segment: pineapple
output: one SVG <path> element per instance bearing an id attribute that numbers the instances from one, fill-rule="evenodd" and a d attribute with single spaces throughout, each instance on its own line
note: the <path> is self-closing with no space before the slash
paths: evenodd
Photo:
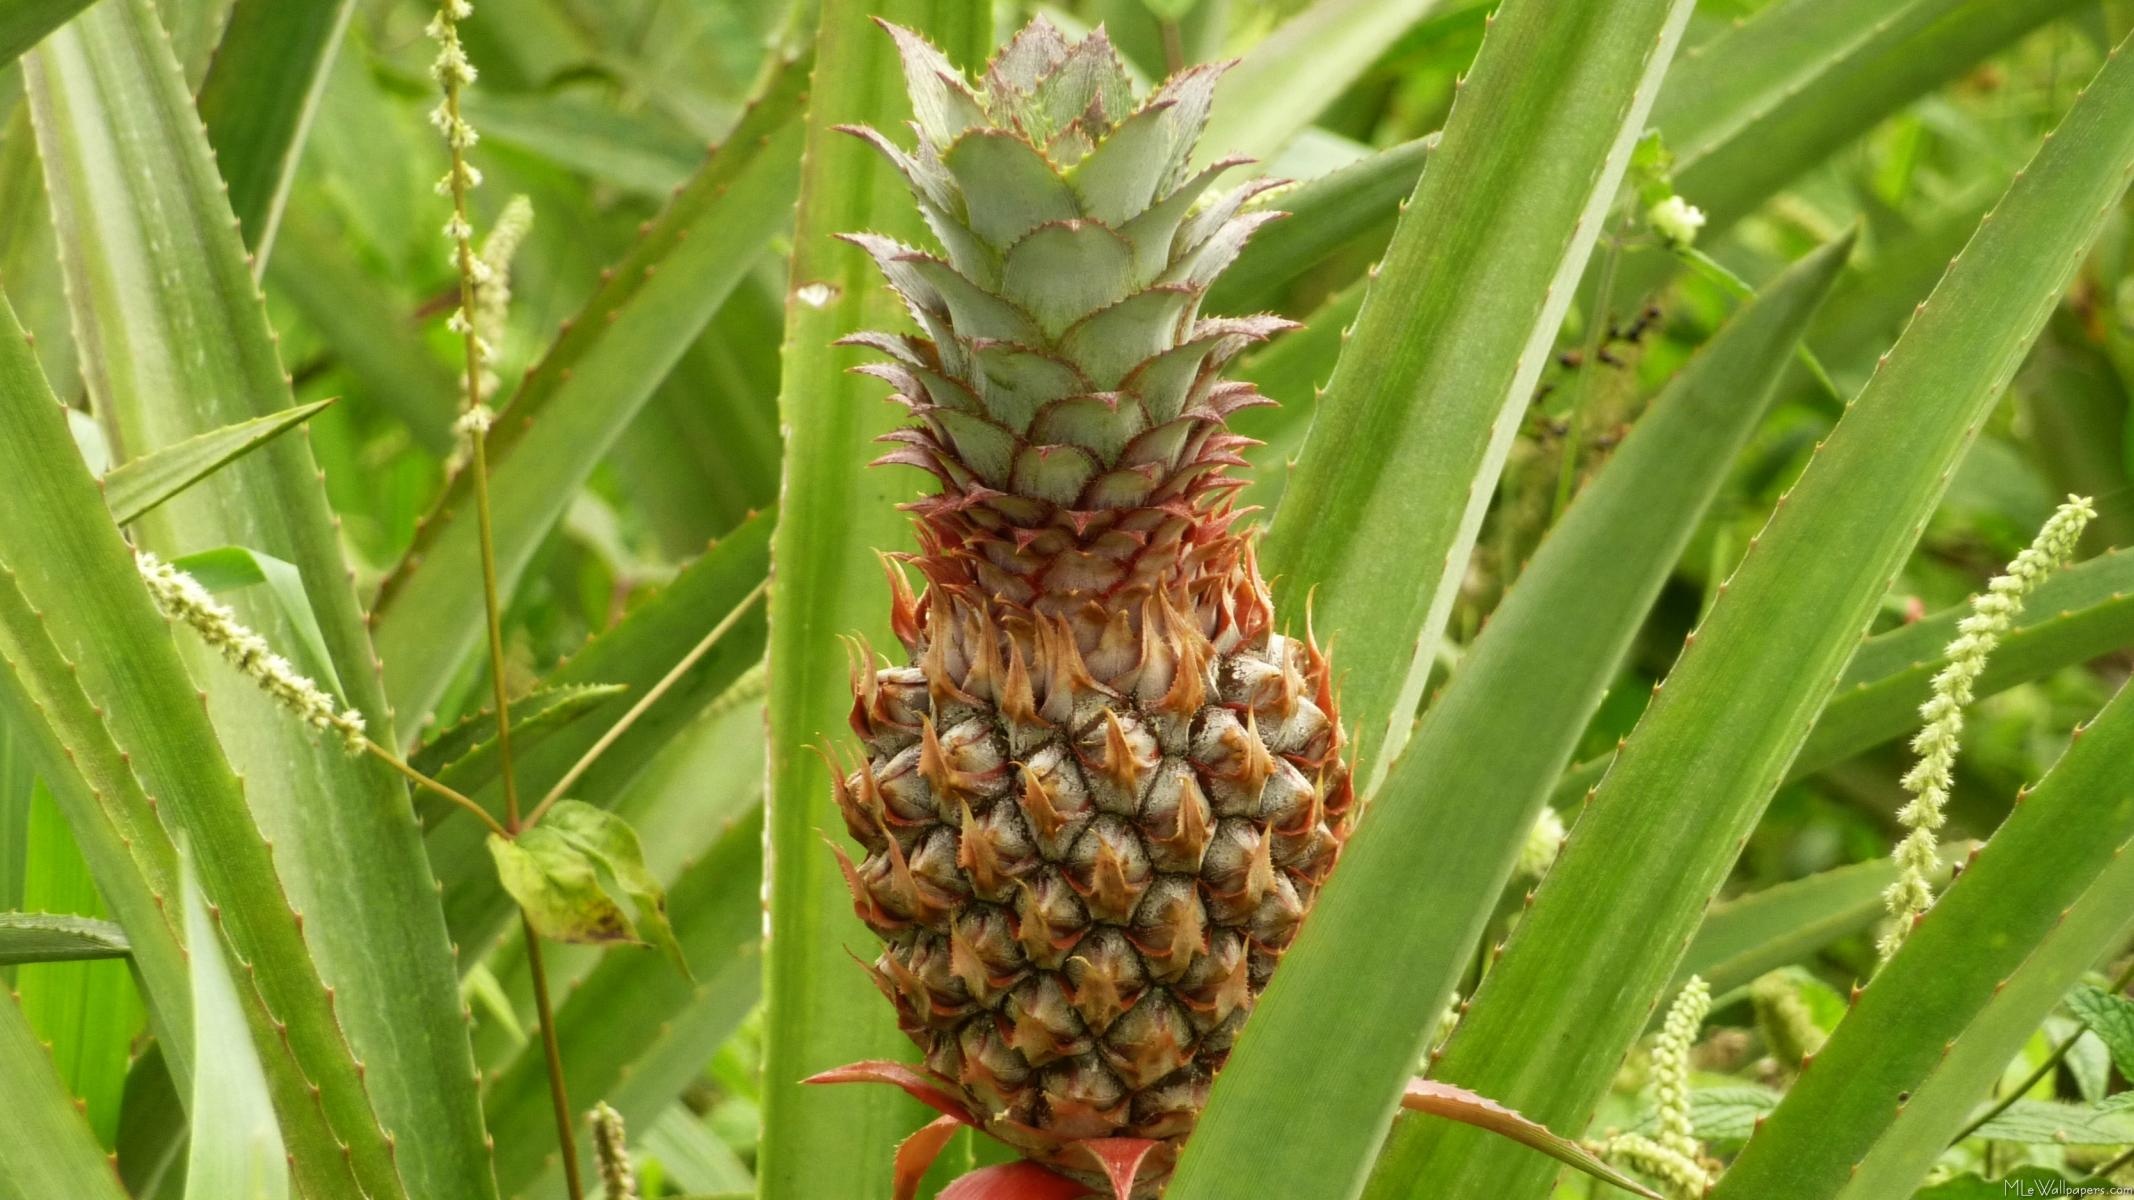
<path id="1" fill-rule="evenodd" d="M 1221 67 L 1193 67 L 1137 103 L 1127 71 L 1101 30 L 1073 43 L 1040 18 L 1018 33 L 974 84 L 917 34 L 894 27 L 916 114 L 916 149 L 856 127 L 904 176 L 944 255 L 856 233 L 926 336 L 863 332 L 847 339 L 884 356 L 860 369 L 886 380 L 915 419 L 881 460 L 930 471 L 940 487 L 914 504 L 919 592 L 891 565 L 892 623 L 909 663 L 879 670 L 863 648 L 851 718 L 866 760 L 836 785 L 836 801 L 863 857 L 838 852 L 858 913 L 885 943 L 870 971 L 955 1109 L 1032 1160 L 1089 1185 L 1115 1186 L 1085 1143 L 1124 1138 L 1138 1155 L 1119 1194 L 1159 1192 L 1238 1032 L 1337 859 L 1353 805 L 1327 662 L 1312 641 L 1276 633 L 1270 598 L 1233 500 L 1246 439 L 1225 430 L 1226 414 L 1269 401 L 1221 371 L 1241 351 L 1290 326 L 1278 317 L 1199 318 L 1199 298 L 1271 212 L 1242 210 L 1264 180 L 1203 200 L 1234 158 L 1194 171 L 1190 162 Z"/>

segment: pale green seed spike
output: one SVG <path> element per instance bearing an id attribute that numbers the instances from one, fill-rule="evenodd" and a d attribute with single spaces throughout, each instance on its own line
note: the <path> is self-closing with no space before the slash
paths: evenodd
<path id="1" fill-rule="evenodd" d="M 1891 919 L 1878 945 L 1882 963 L 1896 956 L 1913 924 L 1933 903 L 1932 878 L 1940 866 L 1936 833 L 1942 826 L 1964 723 L 1963 708 L 1973 700 L 1976 682 L 1983 673 L 1988 657 L 2021 613 L 2026 597 L 2061 563 L 2073 555 L 2083 530 L 2096 513 L 2089 498 L 2071 495 L 2044 526 L 2031 546 L 2022 551 L 1973 603 L 1973 612 L 1958 625 L 1959 636 L 1946 649 L 1947 666 L 1933 678 L 1930 698 L 1920 709 L 1926 723 L 1911 745 L 1920 758 L 1901 783 L 1913 798 L 1898 812 L 1898 819 L 1909 831 L 1894 850 L 1900 876 L 1883 894 Z"/>
<path id="2" fill-rule="evenodd" d="M 1039 226 L 1008 250 L 1002 261 L 1002 289 L 1034 317 L 1048 338 L 1056 338 L 1076 321 L 1127 296 L 1132 286 L 1133 249 L 1130 243 L 1100 223 L 1092 221 L 1068 221 Z"/>
<path id="3" fill-rule="evenodd" d="M 955 179 L 963 197 L 966 219 L 973 232 L 997 250 L 1004 250 L 1041 223 L 1079 218 L 1082 214 L 1076 196 L 1039 151 L 1015 133 L 994 129 L 979 129 L 968 132 L 942 154 L 942 162 Z"/>
<path id="4" fill-rule="evenodd" d="M 968 128 L 986 124 L 986 112 L 965 83 L 961 71 L 921 35 L 891 22 L 877 20 L 896 42 L 920 137 L 937 148 L 949 145 Z"/>

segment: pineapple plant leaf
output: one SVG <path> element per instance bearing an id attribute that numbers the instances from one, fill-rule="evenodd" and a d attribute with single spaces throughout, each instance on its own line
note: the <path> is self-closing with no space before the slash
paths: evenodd
<path id="1" fill-rule="evenodd" d="M 181 888 L 191 987 L 195 1071 L 192 1083 L 192 1112 L 214 1114 L 213 1120 L 200 1123 L 189 1143 L 185 1193 L 188 1200 L 286 1200 L 290 1193 L 290 1174 L 284 1145 L 262 1067 L 232 977 L 217 921 L 181 848 Z"/>
<path id="2" fill-rule="evenodd" d="M 1375 800 L 1371 842 L 1356 844 L 1296 956 L 1313 971 L 1277 984 L 1218 1093 L 1211 1122 L 1225 1115 L 1226 1086 L 1257 1096 L 1277 1075 L 1330 1069 L 1352 1083 L 1339 1096 L 1315 1097 L 1308 1113 L 1249 1107 L 1206 1145 L 1270 1140 L 1277 1128 L 1310 1128 L 1283 1155 L 1286 1170 L 1337 1174 L 1358 1169 L 1393 1113 L 1385 1100 L 1419 1059 L 1466 961 L 1463 949 L 1479 941 L 1527 832 L 1624 658 L 1649 608 L 1755 424 L 1802 332 L 1851 251 L 1851 238 L 1843 238 L 1806 259 L 1737 314 L 1674 379 L 1535 554 L 1437 697 Z M 1386 998 L 1343 1030 L 1314 1030 L 1311 1015 L 1362 986 Z M 1398 886 L 1414 899 L 1397 914 L 1361 901 Z M 1590 605 L 1593 617 L 1568 624 L 1559 615 L 1573 605 Z M 1473 808 L 1432 803 L 1445 794 L 1473 797 Z M 1406 1055 L 1385 1054 L 1387 1044 L 1406 1046 Z"/>
<path id="3" fill-rule="evenodd" d="M 2134 67 L 2114 56 L 2018 177 L 1773 515 L 1656 694 L 1452 1040 L 1435 1075 L 1497 1096 L 1546 1122 L 1584 1120 L 1646 1016 L 1621 996 L 1658 997 L 1700 915 L 1831 692 L 1890 579 L 1911 548 L 1983 412 L 2012 377 L 2134 167 Z M 1397 1130 L 1369 1195 L 1389 1197 L 1480 1181 L 1537 1186 L 1529 1165 L 1417 1122 Z M 1509 1038 L 1543 1038 L 1555 1053 L 1516 1065 L 1493 1051 Z M 1599 893 L 1615 898 L 1603 907 L 1586 902 Z M 1605 967 L 1592 955 L 1611 946 Z"/>
<path id="4" fill-rule="evenodd" d="M 1848 664 L 1839 688 L 1817 717 L 1814 729 L 1789 767 L 1788 781 L 1805 778 L 1913 730 L 1919 705 L 1927 698 L 1939 651 L 1954 635 L 1955 625 L 1971 610 L 1966 603 L 1867 638 Z M 2103 655 L 2134 640 L 2134 558 L 2115 549 L 2056 573 L 2045 582 L 1990 661 L 1976 689 L 1984 697 Z M 1571 768 L 1556 787 L 1555 804 L 1573 805 L 1601 779 L 1609 762 L 1597 758 Z"/>
<path id="5" fill-rule="evenodd" d="M 19 912 L 0 913 L 0 965 L 40 962 L 75 961 L 125 957 L 131 950 L 122 927 L 109 921 L 66 914 Z"/>
<path id="6" fill-rule="evenodd" d="M 0 65 L 10 65 L 23 54 L 90 4 L 94 0 L 28 0 L 10 6 L 4 17 L 0 17 Z"/>
<path id="7" fill-rule="evenodd" d="M 1311 124 L 1378 61 L 1384 49 L 1440 6 L 1433 0 L 1331 0 L 1298 10 L 1240 60 L 1210 115 L 1195 166 L 1205 166 L 1228 154 L 1268 160 Z"/>
<path id="8" fill-rule="evenodd" d="M 1957 880 L 1912 929 L 1898 953 L 1858 994 L 1849 1012 L 1713 1193 L 1725 1200 L 1781 1192 L 1800 1197 L 1890 1195 L 1917 1185 L 1981 1097 L 2081 973 L 2122 945 L 2134 899 L 2134 862 L 2121 853 L 2134 834 L 2134 797 L 2122 768 L 2134 730 L 2134 691 L 2122 689 L 1965 865 Z"/>
<path id="9" fill-rule="evenodd" d="M 244 998 L 256 1037 L 283 1047 L 264 1061 L 303 1189 L 319 1196 L 402 1195 L 355 1059 L 259 832 L 168 629 L 144 593 L 131 554 L 118 537 L 13 317 L 0 306 L 0 379 L 11 402 L 0 406 L 0 451 L 18 503 L 37 519 L 0 524 L 0 657 L 8 665 L 0 680 L 10 729 L 26 739 L 112 913 L 126 930 L 154 1030 L 178 1087 L 189 1090 L 192 1073 L 191 1011 L 174 828 L 190 838 L 203 887 L 227 910 L 223 931 L 255 967 Z M 121 673 L 97 647 L 123 647 L 125 670 Z M 271 1031 L 282 1021 L 287 1042 Z"/>
<path id="10" fill-rule="evenodd" d="M 1711 233 L 1722 232 L 1794 176 L 1838 150 L 1876 122 L 2047 22 L 2076 8 L 2080 0 L 1782 0 L 1683 56 L 1653 116 L 1675 157 L 1675 186 L 1707 212 Z"/>
<path id="11" fill-rule="evenodd" d="M 73 1101 L 50 1056 L 25 1017 L 17 999 L 0 995 L 0 1072 L 10 1083 L 0 1094 L 0 1117 L 10 1134 L 0 1141 L 0 1187 L 20 1196 L 64 1196 L 90 1200 L 125 1200 L 126 1196 L 86 1120 L 75 1109 Z"/>
<path id="12" fill-rule="evenodd" d="M 1465 563 L 1510 445 L 1607 214 L 1689 9 L 1687 5 L 1645 0 L 1626 11 L 1586 12 L 1591 27 L 1563 28 L 1542 7 L 1514 1 L 1498 11 L 1475 63 L 1364 301 L 1266 537 L 1265 565 L 1299 596 L 1311 595 L 1317 625 L 1331 637 L 1374 649 L 1343 668 L 1343 696 L 1367 768 L 1360 780 L 1368 797 L 1404 744 Z M 1322 536 L 1328 526 L 1349 531 L 1343 538 Z"/>
<path id="13" fill-rule="evenodd" d="M 904 1044 L 846 952 L 871 936 L 851 914 L 850 900 L 822 841 L 837 821 L 827 802 L 832 774 L 816 754 L 831 731 L 843 728 L 852 704 L 849 657 L 837 638 L 857 632 L 885 646 L 892 635 L 879 595 L 879 551 L 910 546 L 908 524 L 893 507 L 908 491 L 888 472 L 863 469 L 878 450 L 872 440 L 895 425 L 876 383 L 847 373 L 864 355 L 830 344 L 856 330 L 895 321 L 899 305 L 880 286 L 865 253 L 834 235 L 864 230 L 913 242 L 926 231 L 892 165 L 838 125 L 892 128 L 912 115 L 892 43 L 867 20 L 873 14 L 923 32 L 959 62 L 978 61 L 991 43 L 991 16 L 956 0 L 905 0 L 892 4 L 825 0 L 816 31 L 817 74 L 811 87 L 786 310 L 778 412 L 786 430 L 783 499 L 772 549 L 767 854 L 769 911 L 764 982 L 767 1006 L 793 1015 L 768 1027 L 764 1051 L 764 1131 L 756 1172 L 764 1200 L 889 1200 L 890 1176 L 876 1157 L 850 1153 L 853 1144 L 892 1147 L 920 1123 L 923 1109 L 884 1089 L 801 1087 L 799 1079 L 852 1060 L 893 1057 Z"/>
<path id="14" fill-rule="evenodd" d="M 88 392 L 120 451 L 176 443 L 201 432 L 290 407 L 291 391 L 186 86 L 153 4 L 121 0 L 94 8 L 50 38 L 25 60 L 26 91 L 37 132 Z M 350 758 L 339 745 L 317 739 L 196 639 L 179 645 L 210 698 L 230 767 L 245 776 L 245 805 L 274 844 L 275 906 L 305 913 L 300 966 L 336 992 L 330 1021 L 375 1082 L 345 1086 L 341 1120 L 369 1188 L 390 1196 L 405 1177 L 413 1189 L 476 1198 L 492 1195 L 450 950 L 405 785 L 378 763 Z M 139 546 L 171 554 L 236 543 L 295 565 L 350 703 L 380 722 L 380 741 L 392 738 L 371 648 L 312 455 L 302 439 L 280 439 L 227 466 L 135 523 Z M 229 598 L 246 623 L 285 647 L 300 638 L 276 600 L 247 591 Z M 224 889 L 201 836 L 193 841 L 211 897 Z M 425 1130 L 394 1154 L 385 1148 L 387 1130 Z"/>
<path id="15" fill-rule="evenodd" d="M 257 417 L 134 457 L 105 473 L 100 482 L 115 523 L 128 524 L 224 465 L 310 419 L 334 402 L 327 400 L 292 406 L 287 412 Z"/>
<path id="16" fill-rule="evenodd" d="M 356 7 L 354 0 L 241 0 L 232 5 L 207 72 L 198 89 L 197 105 L 215 153 L 218 172 L 229 187 L 230 202 L 252 254 L 255 277 L 265 272 L 307 134 L 327 80 L 328 71 Z"/>

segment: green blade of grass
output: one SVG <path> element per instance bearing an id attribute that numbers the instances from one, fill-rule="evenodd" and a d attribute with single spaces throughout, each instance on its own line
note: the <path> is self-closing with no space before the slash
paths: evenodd
<path id="1" fill-rule="evenodd" d="M 1244 313 L 1275 308 L 1283 285 L 1323 261 L 1337 248 L 1383 224 L 1387 230 L 1377 236 L 1382 243 L 1400 203 L 1411 194 L 1437 139 L 1433 136 L 1403 143 L 1296 186 L 1278 191 L 1253 207 L 1287 212 L 1289 216 L 1258 231 L 1236 262 L 1212 284 L 1203 305 L 1211 312 Z"/>
<path id="2" fill-rule="evenodd" d="M 1713 233 L 1746 215 L 1791 180 L 1906 104 L 1949 81 L 2041 24 L 2077 8 L 2084 0 L 1781 0 L 1682 56 L 1652 117 L 1674 155 L 1676 190 L 1706 212 Z"/>
<path id="3" fill-rule="evenodd" d="M 0 912 L 0 965 L 123 958 L 131 951 L 122 928 L 108 921 L 63 913 L 32 912 Z"/>
<path id="4" fill-rule="evenodd" d="M 334 402 L 327 400 L 302 405 L 203 433 L 179 443 L 154 450 L 119 465 L 103 477 L 102 484 L 114 521 L 122 525 L 132 522 L 226 464 L 300 424 Z"/>
<path id="5" fill-rule="evenodd" d="M 353 0 L 236 0 L 198 93 L 198 108 L 228 191 L 230 203 L 253 255 L 255 276 L 261 273 L 269 257 L 303 142 L 318 105 L 330 67 L 355 6 Z"/>
<path id="6" fill-rule="evenodd" d="M 63 413 L 46 388 L 12 315 L 0 304 L 0 473 L 9 479 L 12 520 L 0 523 L 0 705 L 16 734 L 26 739 L 106 903 L 126 932 L 153 1026 L 182 1089 L 192 1069 L 190 989 L 178 905 L 180 890 L 174 833 L 191 839 L 206 889 L 225 909 L 225 931 L 250 964 L 245 997 L 255 1033 L 281 1049 L 266 1063 L 278 1110 L 307 1196 L 388 1199 L 405 1195 L 331 995 L 313 963 L 304 925 L 284 893 L 273 854 L 255 822 L 167 623 L 155 609 L 72 441 Z"/>
<path id="7" fill-rule="evenodd" d="M 669 370 L 698 336 L 773 234 L 786 224 L 799 170 L 800 117 L 811 66 L 805 59 L 780 63 L 735 132 L 653 222 L 519 387 L 487 437 L 499 585 L 509 593 L 579 487 Z M 470 479 L 456 476 L 402 562 L 382 585 L 376 605 L 376 635 L 393 707 L 409 718 L 427 715 L 482 636 L 484 617 Z"/>
<path id="8" fill-rule="evenodd" d="M 0 66 L 11 64 L 20 56 L 87 6 L 93 0 L 16 0 L 0 12 Z"/>
<path id="9" fill-rule="evenodd" d="M 8 1132 L 0 1141 L 0 1190 L 20 1197 L 66 1197 L 70 1200 L 125 1200 L 126 1194 L 85 1121 L 78 1114 L 50 1059 L 12 997 L 0 997 L 0 1076 L 8 1082 L 0 1091 L 0 1127 Z"/>
<path id="10" fill-rule="evenodd" d="M 120 456 L 291 407 L 289 387 L 191 98 L 151 3 L 108 0 L 69 25 L 27 58 L 26 79 L 62 253 L 84 377 Z M 332 1018 L 352 1054 L 366 1065 L 376 1116 L 358 1161 L 380 1156 L 366 1187 L 477 1199 L 493 1193 L 450 947 L 405 786 L 388 768 L 321 741 L 195 638 L 180 643 L 206 691 L 209 714 L 294 905 L 305 914 L 303 945 L 332 996 Z M 348 703 L 368 715 L 379 741 L 391 742 L 391 715 L 307 437 L 277 439 L 214 473 L 135 523 L 138 542 L 169 557 L 217 546 L 241 545 L 295 566 Z M 285 652 L 298 651 L 303 637 L 282 603 L 261 588 L 228 595 L 239 617 Z M 209 894 L 229 908 L 205 857 L 209 838 L 195 837 Z"/>
<path id="11" fill-rule="evenodd" d="M 1967 602 L 1868 639 L 1850 661 L 1840 685 L 1817 718 L 1814 729 L 1788 768 L 1787 780 L 1801 779 L 1917 729 L 1917 711 L 1929 696 L 1932 676 L 1941 668 L 1943 651 L 1970 610 Z M 2058 572 L 2042 584 L 1994 653 L 1974 690 L 1981 699 L 2134 644 L 2134 554 L 2115 550 Z M 1607 759 L 1579 763 L 1557 786 L 1554 802 L 1560 807 L 1576 803 L 1606 773 Z"/>
<path id="12" fill-rule="evenodd" d="M 1343 713 L 1366 758 L 1358 780 L 1375 784 L 1405 741 L 1440 634 L 1496 480 L 1674 46 L 1687 6 L 1641 0 L 1626 11 L 1583 10 L 1580 24 L 1515 3 L 1499 13 L 1369 291 L 1311 428 L 1262 552 L 1267 575 L 1281 580 L 1292 612 L 1310 596 L 1317 630 L 1354 650 L 1341 664 Z"/>
<path id="13" fill-rule="evenodd" d="M 234 985 L 219 932 L 220 909 L 211 910 L 187 861 L 182 868 L 182 897 L 192 991 L 194 1063 L 191 1133 L 186 1178 L 185 1200 L 288 1200 L 290 1179 L 285 1149 L 259 1058 Z"/>
<path id="14" fill-rule="evenodd" d="M 81 960 L 114 957 L 112 943 L 97 933 L 108 910 L 98 893 L 93 876 L 47 787 L 40 782 L 35 788 L 26 829 L 25 907 L 76 916 L 44 916 L 47 937 L 67 932 L 78 956 L 69 956 L 60 945 L 46 941 L 46 949 L 61 956 L 17 972 L 14 986 L 26 1017 L 48 1047 L 64 1081 L 79 1103 L 99 1141 L 109 1146 L 115 1135 L 126 1073 L 136 1037 L 144 1031 L 144 1009 L 129 963 Z M 115 954 L 126 953 L 122 933 Z M 14 924 L 0 917 L 0 929 Z"/>
<path id="15" fill-rule="evenodd" d="M 1388 779 L 1222 1074 L 1192 1151 L 1236 1158 L 1253 1179 L 1269 1179 L 1268 1153 L 1248 1154 L 1245 1145 L 1284 1145 L 1280 1179 L 1360 1178 L 1490 916 L 1536 815 L 1736 455 L 1755 427 L 1798 340 L 1852 249 L 1847 237 L 1814 254 L 1730 323 L 1662 395 L 1544 543 L 1432 706 Z M 1270 1102 L 1280 1080 L 1325 1071 L 1346 1081 L 1337 1094 L 1299 1093 L 1294 1106 Z M 1322 1014 L 1346 1006 L 1356 1015 L 1330 1026 Z M 1405 899 L 1389 912 L 1383 897 L 1398 893 Z"/>
<path id="16" fill-rule="evenodd" d="M 1715 904 L 1699 928 L 1667 990 L 1671 994 L 1693 974 L 1702 977 L 1716 996 L 1749 984 L 1770 970 L 1800 962 L 1837 939 L 1870 927 L 1886 912 L 1881 892 L 1897 877 L 1895 863 L 1886 858 L 1837 867 Z M 1961 858 L 1971 847 L 1961 843 L 1942 848 L 1944 857 Z"/>
<path id="17" fill-rule="evenodd" d="M 1388 46 L 1437 7 L 1439 0 L 1321 0 L 1296 13 L 1250 49 L 1226 77 L 1195 153 L 1202 165 L 1224 155 L 1245 154 L 1265 161 L 1312 123 L 1377 61 Z"/>
<path id="18" fill-rule="evenodd" d="M 911 1053 L 887 1006 L 845 950 L 873 940 L 856 916 L 820 830 L 837 827 L 828 772 L 813 750 L 844 731 L 851 697 L 843 635 L 858 633 L 890 646 L 885 587 L 875 553 L 909 548 L 909 523 L 893 506 L 916 492 L 916 479 L 898 470 L 865 467 L 878 451 L 872 440 L 898 422 L 879 385 L 846 373 L 862 356 L 831 343 L 858 330 L 900 327 L 906 317 L 863 253 L 834 235 L 872 230 L 918 242 L 927 236 L 896 173 L 865 145 L 833 127 L 853 123 L 895 130 L 910 112 L 892 42 L 866 18 L 875 14 L 928 35 L 955 61 L 970 67 L 989 49 L 990 11 L 953 0 L 825 0 L 822 11 L 787 304 L 780 409 L 785 429 L 784 503 L 773 549 L 768 850 L 769 939 L 765 992 L 770 1015 L 765 1053 L 764 1128 L 758 1175 L 764 1200 L 888 1200 L 892 1148 L 925 1120 L 919 1107 L 887 1088 L 804 1088 L 799 1080 L 847 1062 Z"/>
<path id="19" fill-rule="evenodd" d="M 1986 412 L 2015 372 L 2134 168 L 2134 62 L 2115 57 L 2011 187 L 1756 539 L 1613 764 L 1449 1044 L 1436 1072 L 1562 1130 L 1582 1127 L 1675 969 L 1697 921 L 1780 782 Z M 1516 1196 L 1545 1191 L 1551 1170 L 1436 1125 L 1410 1121 L 1397 1130 L 1374 1190 L 1381 1197 L 1463 1193 L 1485 1185 Z"/>
<path id="20" fill-rule="evenodd" d="M 1805 1200 L 1903 1195 L 1915 1187 L 2042 1020 L 2085 970 L 2120 948 L 2134 915 L 2134 860 L 2123 853 L 2134 832 L 2134 791 L 2124 767 L 2134 749 L 2134 692 L 2123 688 L 2018 805 L 1869 985 L 1712 1193 L 1720 1200 L 1778 1195 Z"/>

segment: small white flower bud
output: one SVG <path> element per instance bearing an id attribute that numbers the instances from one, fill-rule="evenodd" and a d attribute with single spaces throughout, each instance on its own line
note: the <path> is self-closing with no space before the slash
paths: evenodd
<path id="1" fill-rule="evenodd" d="M 1649 209 L 1646 215 L 1647 223 L 1658 236 L 1672 248 L 1685 249 L 1692 245 L 1707 219 L 1702 210 L 1690 205 L 1679 195 L 1670 195 Z"/>

